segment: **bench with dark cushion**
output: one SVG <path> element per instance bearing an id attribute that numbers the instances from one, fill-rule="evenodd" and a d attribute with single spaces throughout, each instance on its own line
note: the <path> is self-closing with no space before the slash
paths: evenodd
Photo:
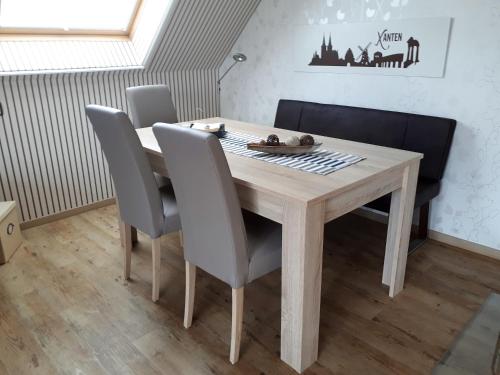
<path id="1" fill-rule="evenodd" d="M 423 240 L 427 237 L 429 206 L 430 201 L 438 195 L 457 121 L 451 119 L 396 112 L 373 109 L 307 102 L 291 100 L 279 100 L 274 126 L 280 128 L 360 142 L 423 153 L 425 158 L 421 160 L 415 204 L 415 208 L 420 208 L 418 239 Z M 367 204 L 368 207 L 385 212 L 389 212 L 390 204 L 390 194 Z M 423 241 L 414 242 L 412 248 Z"/>

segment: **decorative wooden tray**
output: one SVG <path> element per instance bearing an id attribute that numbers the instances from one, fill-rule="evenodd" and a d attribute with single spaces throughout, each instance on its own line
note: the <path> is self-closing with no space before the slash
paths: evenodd
<path id="1" fill-rule="evenodd" d="M 262 152 L 274 154 L 299 154 L 312 152 L 318 149 L 323 143 L 316 143 L 315 145 L 293 146 L 280 145 L 278 146 L 272 146 L 262 145 L 258 143 L 247 143 L 247 149 Z"/>

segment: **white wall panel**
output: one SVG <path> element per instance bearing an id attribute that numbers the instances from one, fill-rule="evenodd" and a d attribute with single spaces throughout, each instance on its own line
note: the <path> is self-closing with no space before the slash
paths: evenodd
<path id="1" fill-rule="evenodd" d="M 432 203 L 430 229 L 500 250 L 500 0 L 443 0 L 369 1 L 352 0 L 334 1 L 295 0 L 262 1 L 232 50 L 242 50 L 248 54 L 248 61 L 231 71 L 222 83 L 222 116 L 273 125 L 278 99 L 284 98 L 398 111 L 453 118 L 457 120 L 457 127 L 440 194 Z M 317 25 L 402 20 L 429 17 L 453 17 L 453 22 L 444 78 L 433 78 L 347 74 L 316 74 L 295 72 L 293 64 L 294 34 L 297 25 L 312 24 Z M 232 62 L 228 55 L 226 66 Z"/>

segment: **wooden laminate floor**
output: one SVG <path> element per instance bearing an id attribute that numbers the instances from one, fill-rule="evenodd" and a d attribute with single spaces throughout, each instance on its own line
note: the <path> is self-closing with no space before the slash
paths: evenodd
<path id="1" fill-rule="evenodd" d="M 121 276 L 122 261 L 115 207 L 111 206 L 24 231 L 25 241 L 9 264 L 0 267 L 0 374 L 271 374 L 286 374 L 294 372 L 279 360 L 280 336 L 280 270 L 246 287 L 245 293 L 244 328 L 240 362 L 232 367 L 228 361 L 231 318 L 231 288 L 202 272 L 198 273 L 193 326 L 188 330 L 183 329 L 184 285 L 184 264 L 177 234 L 163 238 L 161 298 L 158 304 L 151 303 L 151 254 L 149 241 L 141 235 L 132 256 L 132 281 L 124 282 Z M 349 215 L 327 226 L 325 241 L 319 359 L 306 373 L 315 374 L 428 374 L 461 329 L 492 291 L 500 292 L 500 262 L 429 242 L 409 258 L 405 290 L 394 301 L 388 298 L 386 289 L 380 286 L 386 226 L 353 215 Z"/>

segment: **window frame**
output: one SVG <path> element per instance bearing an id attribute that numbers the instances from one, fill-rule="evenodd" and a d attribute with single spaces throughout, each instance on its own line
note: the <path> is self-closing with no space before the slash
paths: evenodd
<path id="1" fill-rule="evenodd" d="M 67 30 L 59 28 L 39 28 L 17 27 L 0 27 L 0 36 L 10 37 L 15 36 L 24 37 L 57 36 L 55 37 L 72 36 L 93 36 L 100 37 L 98 36 L 111 37 L 126 37 L 131 36 L 135 28 L 135 25 L 139 17 L 140 11 L 144 4 L 144 0 L 135 0 L 135 4 L 134 9 L 128 23 L 126 30 L 110 30 L 88 29 L 69 29 Z"/>

